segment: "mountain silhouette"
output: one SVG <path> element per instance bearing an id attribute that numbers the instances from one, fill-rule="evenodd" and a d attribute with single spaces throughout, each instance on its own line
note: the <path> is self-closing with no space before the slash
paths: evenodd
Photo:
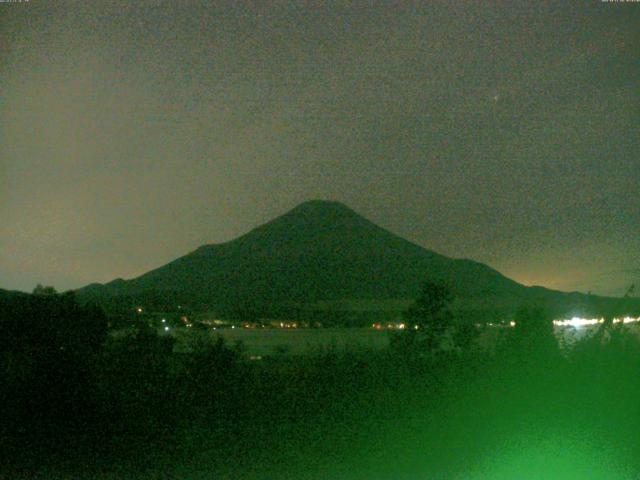
<path id="1" fill-rule="evenodd" d="M 201 310 L 220 311 L 248 308 L 266 309 L 271 313 L 285 306 L 318 305 L 348 305 L 350 301 L 362 305 L 398 301 L 392 305 L 401 305 L 415 297 L 423 281 L 428 278 L 445 281 L 450 285 L 460 303 L 475 309 L 511 310 L 525 301 L 565 304 L 583 301 L 586 295 L 556 292 L 539 287 L 526 287 L 508 278 L 486 265 L 468 259 L 452 259 L 414 244 L 378 226 L 339 202 L 314 200 L 301 204 L 285 214 L 229 242 L 202 246 L 188 254 L 131 280 L 118 279 L 104 285 L 93 284 L 77 291 L 80 298 L 102 302 L 118 300 L 127 305 L 137 302 L 181 303 Z"/>

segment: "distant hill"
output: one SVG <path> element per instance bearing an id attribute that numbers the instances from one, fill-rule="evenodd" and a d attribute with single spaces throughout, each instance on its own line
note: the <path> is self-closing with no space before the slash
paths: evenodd
<path id="1" fill-rule="evenodd" d="M 29 296 L 29 294 L 23 292 L 17 291 L 11 291 L 3 289 L 0 288 L 0 301 L 1 301 L 18 298 L 25 298 Z"/>
<path id="2" fill-rule="evenodd" d="M 543 303 L 558 311 L 582 308 L 591 300 L 584 294 L 558 292 L 538 287 L 525 287 L 485 265 L 468 259 L 452 259 L 414 244 L 376 225 L 341 203 L 315 200 L 303 203 L 287 213 L 230 242 L 202 246 L 194 251 L 167 264 L 131 280 L 118 279 L 106 284 L 92 284 L 77 291 L 79 299 L 97 301 L 110 308 L 130 308 L 141 303 L 157 309 L 168 309 L 179 304 L 201 311 L 212 311 L 222 315 L 289 316 L 294 311 L 314 309 L 325 311 L 399 311 L 415 297 L 422 281 L 427 278 L 444 280 L 452 286 L 460 309 L 495 316 L 505 316 L 523 303 Z"/>

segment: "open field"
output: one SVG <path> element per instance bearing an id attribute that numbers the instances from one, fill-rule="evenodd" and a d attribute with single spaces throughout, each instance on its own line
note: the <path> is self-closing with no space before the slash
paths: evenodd
<path id="1" fill-rule="evenodd" d="M 177 351 L 189 351 L 194 337 L 203 338 L 209 337 L 213 341 L 220 336 L 229 345 L 241 344 L 244 353 L 250 356 L 261 356 L 291 354 L 295 355 L 319 353 L 325 351 L 345 352 L 354 351 L 381 351 L 389 346 L 391 336 L 399 332 L 395 330 L 378 330 L 370 328 L 270 329 L 225 328 L 207 332 L 195 332 L 183 329 L 175 334 Z M 583 326 L 578 328 L 570 327 L 556 327 L 554 330 L 556 338 L 561 346 L 569 348 L 578 341 L 594 334 L 598 326 Z M 494 349 L 500 338 L 509 328 L 504 326 L 482 326 L 476 344 L 481 350 L 490 351 Z M 626 326 L 627 332 L 640 337 L 640 326 L 632 324 Z"/>
<path id="2" fill-rule="evenodd" d="M 342 329 L 338 328 L 316 329 L 261 329 L 228 328 L 209 333 L 212 338 L 220 336 L 230 345 L 241 343 L 244 350 L 249 355 L 297 354 L 311 353 L 329 349 L 338 351 L 371 349 L 379 350 L 389 346 L 389 332 L 366 328 Z M 185 337 L 192 332 L 184 332 Z"/>

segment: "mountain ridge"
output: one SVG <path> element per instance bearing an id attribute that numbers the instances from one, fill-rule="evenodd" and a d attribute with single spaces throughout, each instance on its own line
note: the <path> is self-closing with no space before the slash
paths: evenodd
<path id="1" fill-rule="evenodd" d="M 377 225 L 338 201 L 310 200 L 232 240 L 223 243 L 203 245 L 185 255 L 130 280 L 117 279 L 103 285 L 93 284 L 78 290 L 79 297 L 98 301 L 118 297 L 126 303 L 163 299 L 168 302 L 198 305 L 199 309 L 220 312 L 240 311 L 249 308 L 270 313 L 287 308 L 313 305 L 319 302 L 336 302 L 348 300 L 394 300 L 415 298 L 421 284 L 427 277 L 447 282 L 458 298 L 477 308 L 513 310 L 516 305 L 530 301 L 561 304 L 586 301 L 583 294 L 558 292 L 540 287 L 526 287 L 505 276 L 491 267 L 470 259 L 450 258 L 411 242 Z"/>

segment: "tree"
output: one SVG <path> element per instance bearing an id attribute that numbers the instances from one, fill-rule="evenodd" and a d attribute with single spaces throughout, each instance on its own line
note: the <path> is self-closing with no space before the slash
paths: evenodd
<path id="1" fill-rule="evenodd" d="M 403 314 L 407 328 L 412 332 L 418 331 L 413 336 L 419 335 L 421 342 L 428 351 L 434 351 L 442 341 L 444 335 L 453 325 L 453 316 L 450 310 L 450 304 L 453 298 L 451 290 L 444 282 L 428 280 L 423 283 L 419 294 L 415 301 Z"/>
<path id="2" fill-rule="evenodd" d="M 52 286 L 44 286 L 40 283 L 34 288 L 33 293 L 34 295 L 49 296 L 56 295 L 57 293 L 56 289 Z"/>
<path id="3" fill-rule="evenodd" d="M 558 344 L 554 332 L 553 320 L 547 311 L 539 307 L 522 305 L 515 314 L 515 327 L 508 333 L 506 346 L 508 353 L 516 360 L 521 363 L 534 364 L 544 367 L 558 361 L 560 354 Z"/>
<path id="4" fill-rule="evenodd" d="M 71 434 L 76 429 L 83 429 L 94 415 L 93 366 L 107 337 L 106 318 L 100 308 L 79 305 L 72 291 L 64 294 L 19 294 L 0 299 L 0 392 L 0 418 L 12 420 L 2 428 L 6 437 L 21 431 L 30 432 L 24 438 L 29 448 L 41 438 L 46 445 L 54 445 L 49 441 L 64 442 L 63 437 Z"/>
<path id="5" fill-rule="evenodd" d="M 469 351 L 478 337 L 480 333 L 471 319 L 466 319 L 458 319 L 455 331 L 453 337 L 454 344 L 462 351 Z"/>

